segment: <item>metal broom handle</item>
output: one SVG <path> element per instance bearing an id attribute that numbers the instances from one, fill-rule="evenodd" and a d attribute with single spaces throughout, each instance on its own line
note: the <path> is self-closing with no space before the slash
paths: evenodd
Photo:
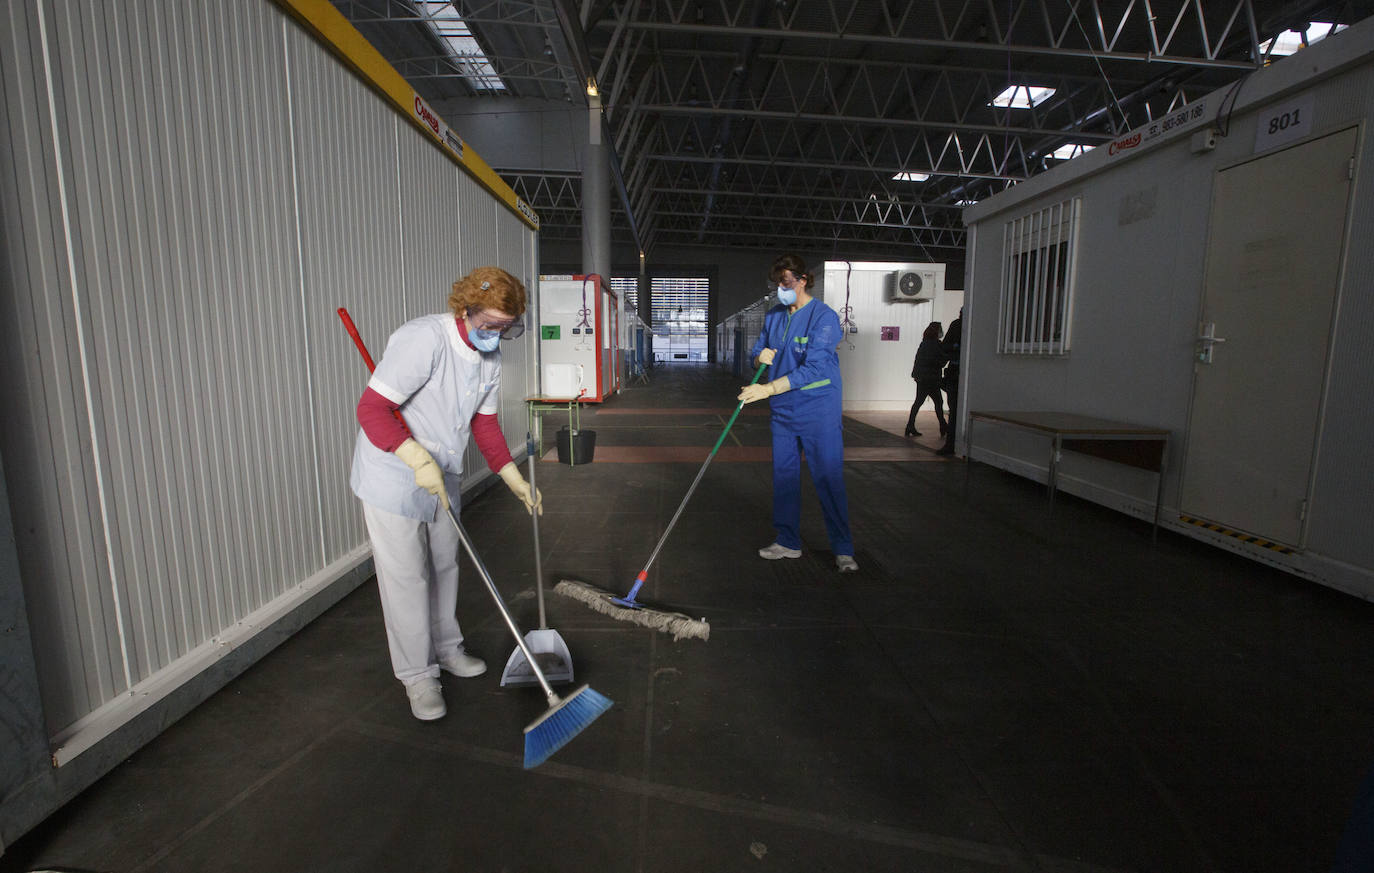
<path id="1" fill-rule="evenodd" d="M 534 556 L 536 568 L 536 587 L 540 629 L 547 629 L 545 609 L 545 602 L 542 584 L 542 564 L 539 534 L 538 515 L 542 504 L 531 509 Z M 538 504 L 539 500 L 536 482 L 536 450 L 531 432 L 527 432 L 527 455 L 529 463 L 529 479 L 531 491 Z"/>
<path id="2" fill-rule="evenodd" d="M 477 552 L 469 536 L 458 520 L 457 516 L 450 505 L 447 511 L 462 544 L 487 587 L 499 612 L 510 630 L 539 683 L 546 694 L 551 705 L 558 703 L 561 699 L 553 690 L 543 673 L 505 605 L 493 580 Z"/>

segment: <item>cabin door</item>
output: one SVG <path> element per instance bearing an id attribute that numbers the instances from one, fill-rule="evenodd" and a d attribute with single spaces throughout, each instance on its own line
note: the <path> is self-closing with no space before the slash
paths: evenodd
<path id="1" fill-rule="evenodd" d="M 1219 171 L 1215 179 L 1204 288 L 1194 366 L 1195 375 L 1184 459 L 1180 505 L 1183 514 L 1291 547 L 1301 548 L 1317 441 L 1335 299 L 1339 282 L 1357 131 L 1353 127 Z"/>

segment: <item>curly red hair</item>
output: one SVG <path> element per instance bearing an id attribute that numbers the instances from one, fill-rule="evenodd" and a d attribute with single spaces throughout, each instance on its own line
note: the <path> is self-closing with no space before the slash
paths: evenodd
<path id="1" fill-rule="evenodd" d="M 455 316 L 462 318 L 469 309 L 493 309 L 518 318 L 526 312 L 527 291 L 521 281 L 503 269 L 493 266 L 484 266 L 475 269 L 454 283 L 447 303 Z"/>

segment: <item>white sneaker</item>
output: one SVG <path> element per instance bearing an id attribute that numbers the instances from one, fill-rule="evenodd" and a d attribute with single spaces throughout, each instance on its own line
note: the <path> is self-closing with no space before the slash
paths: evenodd
<path id="1" fill-rule="evenodd" d="M 842 573 L 855 572 L 858 570 L 858 566 L 853 556 L 847 555 L 836 555 L 836 564 L 838 571 Z"/>
<path id="2" fill-rule="evenodd" d="M 479 676 L 486 672 L 487 667 L 483 660 L 467 654 L 464 649 L 460 648 L 453 655 L 439 660 L 439 664 L 442 669 L 456 676 L 464 678 L 470 678 Z"/>
<path id="3" fill-rule="evenodd" d="M 442 694 L 439 681 L 434 678 L 425 677 L 406 687 L 406 692 L 414 717 L 423 721 L 435 720 L 444 717 L 446 713 L 446 707 Z"/>
<path id="4" fill-rule="evenodd" d="M 784 558 L 799 558 L 802 554 L 799 549 L 791 549 L 776 542 L 759 550 L 759 556 L 768 560 L 776 560 Z"/>

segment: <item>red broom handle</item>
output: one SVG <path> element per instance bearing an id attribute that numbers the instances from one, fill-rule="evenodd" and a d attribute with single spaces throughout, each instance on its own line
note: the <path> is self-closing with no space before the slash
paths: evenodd
<path id="1" fill-rule="evenodd" d="M 368 351 L 362 338 L 346 308 L 341 307 L 336 311 L 371 373 L 375 371 L 375 363 Z M 399 409 L 394 409 L 392 413 L 401 424 L 408 436 L 413 436 Z"/>
<path id="2" fill-rule="evenodd" d="M 340 307 L 337 312 L 368 368 L 370 373 L 375 371 L 375 364 L 346 308 Z"/>

